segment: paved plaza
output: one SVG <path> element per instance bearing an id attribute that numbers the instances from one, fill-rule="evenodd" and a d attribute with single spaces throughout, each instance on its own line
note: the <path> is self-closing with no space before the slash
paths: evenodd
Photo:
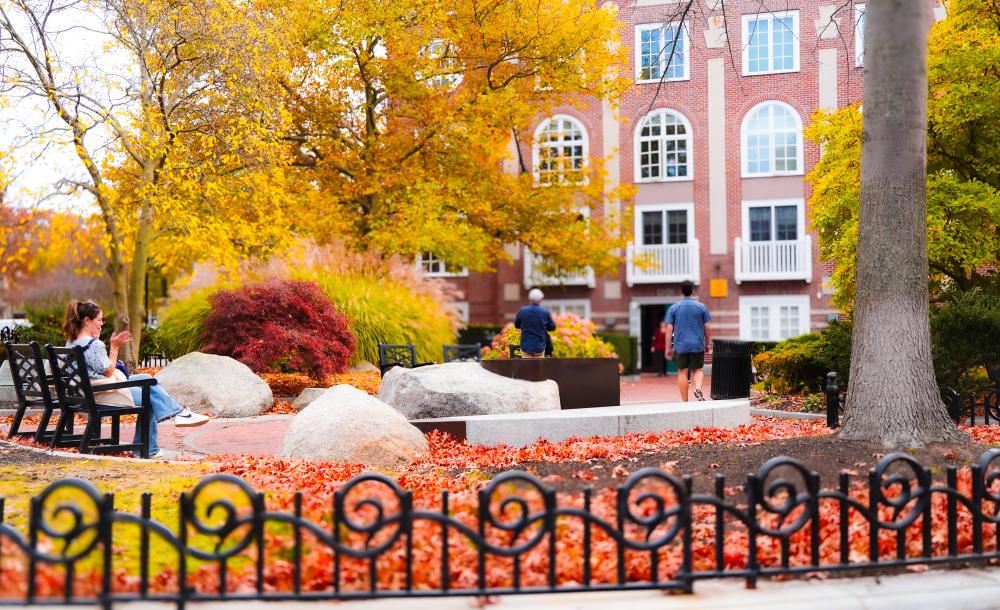
<path id="1" fill-rule="evenodd" d="M 161 447 L 176 452 L 178 458 L 195 458 L 220 454 L 238 454 L 263 456 L 276 455 L 280 449 L 292 415 L 265 415 L 257 417 L 236 419 L 215 418 L 200 428 L 175 428 L 171 420 L 160 424 L 158 442 Z M 680 397 L 676 385 L 676 376 L 660 377 L 650 374 L 623 380 L 621 384 L 621 403 L 626 404 L 654 401 L 667 402 L 680 402 Z M 706 375 L 705 383 L 706 395 L 712 379 Z M 132 434 L 130 426 L 124 434 Z"/>

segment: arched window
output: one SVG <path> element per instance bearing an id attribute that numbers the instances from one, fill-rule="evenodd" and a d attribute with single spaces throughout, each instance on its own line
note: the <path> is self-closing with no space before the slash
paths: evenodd
<path id="1" fill-rule="evenodd" d="M 784 103 L 775 101 L 768 101 L 757 105 L 747 113 L 742 126 L 743 176 L 766 176 L 802 173 L 802 124 L 798 113 L 790 106 Z"/>
<path id="2" fill-rule="evenodd" d="M 690 125 L 684 116 L 672 110 L 660 109 L 647 114 L 639 124 L 636 133 L 636 181 L 691 180 L 691 132 Z"/>
<path id="3" fill-rule="evenodd" d="M 570 115 L 555 115 L 541 123 L 535 131 L 534 148 L 534 164 L 536 180 L 541 184 L 552 184 L 581 182 L 585 179 L 584 170 L 588 153 L 588 142 L 586 130 L 580 121 Z"/>

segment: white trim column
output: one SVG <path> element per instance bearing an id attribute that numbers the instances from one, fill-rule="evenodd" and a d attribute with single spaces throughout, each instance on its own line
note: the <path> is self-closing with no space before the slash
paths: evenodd
<path id="1" fill-rule="evenodd" d="M 707 99 L 709 190 L 709 254 L 726 254 L 728 250 L 727 219 L 726 119 L 725 102 L 725 60 L 721 57 L 707 60 Z"/>
<path id="2" fill-rule="evenodd" d="M 817 54 L 818 66 L 818 104 L 820 108 L 832 112 L 838 108 L 838 89 L 837 84 L 838 56 L 837 49 L 833 48 L 819 49 Z"/>

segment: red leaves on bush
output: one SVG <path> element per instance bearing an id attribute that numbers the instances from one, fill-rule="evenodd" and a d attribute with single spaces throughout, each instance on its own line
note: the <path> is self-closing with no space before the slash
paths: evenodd
<path id="1" fill-rule="evenodd" d="M 204 352 L 234 357 L 258 373 L 300 372 L 321 380 L 331 374 L 344 371 L 356 345 L 355 337 L 348 327 L 348 320 L 337 311 L 315 283 L 302 281 L 275 280 L 258 284 L 248 284 L 234 290 L 222 290 L 210 297 L 211 310 L 204 323 L 201 336 Z"/>

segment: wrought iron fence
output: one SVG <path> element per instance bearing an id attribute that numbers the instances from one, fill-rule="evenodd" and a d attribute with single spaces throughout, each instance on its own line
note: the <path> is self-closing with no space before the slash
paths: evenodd
<path id="1" fill-rule="evenodd" d="M 26 536 L 0 518 L 0 604 L 93 603 L 157 600 L 177 603 L 210 600 L 310 600 L 648 589 L 692 590 L 695 580 L 737 576 L 751 583 L 764 576 L 947 563 L 981 562 L 1000 558 L 1000 449 L 986 451 L 969 470 L 947 469 L 942 483 L 910 455 L 886 455 L 864 476 L 841 471 L 834 489 L 822 489 L 819 475 L 791 457 L 774 457 L 734 489 L 716 476 L 713 493 L 694 493 L 692 478 L 652 469 L 637 471 L 614 490 L 559 493 L 528 473 L 511 471 L 499 475 L 475 493 L 475 501 L 455 502 L 445 490 L 428 506 L 416 506 L 413 493 L 380 474 L 362 474 L 341 487 L 321 514 L 304 516 L 302 493 L 293 495 L 290 511 L 268 510 L 264 496 L 236 476 L 210 475 L 180 497 L 177 530 L 151 517 L 152 495 L 143 493 L 139 512 L 116 510 L 114 497 L 77 478 L 58 481 L 30 500 Z"/>
<path id="2" fill-rule="evenodd" d="M 155 353 L 153 354 L 149 354 L 145 356 L 139 361 L 138 366 L 141 368 L 160 367 L 164 367 L 170 364 L 171 360 L 161 353 Z"/>
<path id="3" fill-rule="evenodd" d="M 941 396 L 953 421 L 957 424 L 967 423 L 974 426 L 981 422 L 983 425 L 1000 424 L 1000 383 L 994 389 L 972 394 L 962 394 L 948 386 L 940 388 Z M 827 408 L 827 425 L 832 428 L 839 427 L 840 419 L 846 408 L 846 394 L 839 385 L 837 373 L 831 371 L 827 376 L 827 382 L 824 390 Z"/>

